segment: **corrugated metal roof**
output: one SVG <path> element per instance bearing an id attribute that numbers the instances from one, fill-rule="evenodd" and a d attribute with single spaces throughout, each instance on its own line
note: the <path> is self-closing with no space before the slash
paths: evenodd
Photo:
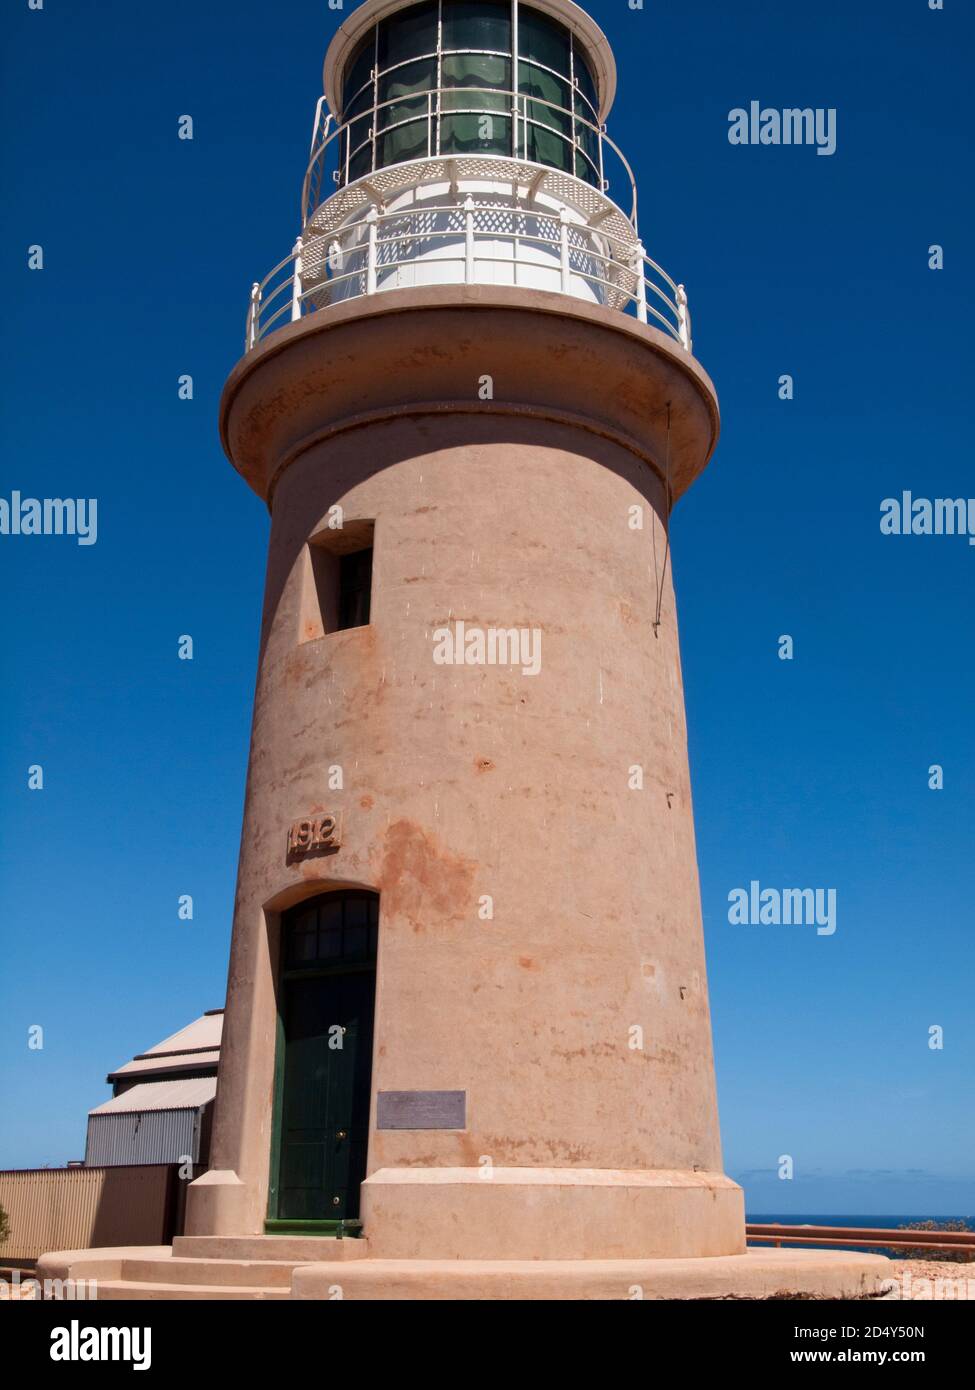
<path id="1" fill-rule="evenodd" d="M 219 1050 L 205 1052 L 182 1054 L 161 1058 L 144 1057 L 128 1062 L 111 1074 L 109 1080 L 144 1072 L 169 1072 L 211 1066 L 216 1067 L 219 1061 Z"/>
<path id="2" fill-rule="evenodd" d="M 196 1109 L 215 1099 L 217 1080 L 215 1076 L 189 1079 L 138 1084 L 123 1093 L 90 1110 L 89 1115 L 140 1113 L 151 1111 Z"/>
<path id="3" fill-rule="evenodd" d="M 139 1055 L 141 1057 L 162 1053 L 181 1053 L 206 1049 L 219 1049 L 222 1035 L 223 1011 L 213 1011 L 204 1015 L 185 1027 Z"/>
<path id="4" fill-rule="evenodd" d="M 176 1073 L 192 1068 L 215 1067 L 219 1059 L 223 1020 L 223 1010 L 211 1010 L 182 1029 L 128 1061 L 108 1074 L 107 1081 L 111 1084 L 119 1078 L 142 1072 L 151 1073 Z"/>

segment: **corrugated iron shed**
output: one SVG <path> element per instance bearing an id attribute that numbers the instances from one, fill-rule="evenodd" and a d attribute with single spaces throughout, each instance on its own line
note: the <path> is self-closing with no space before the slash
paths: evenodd
<path id="1" fill-rule="evenodd" d="M 85 1166 L 103 1165 L 162 1164 L 205 1161 L 208 1148 L 210 1114 L 208 1109 L 216 1093 L 216 1076 L 139 1084 L 89 1111 Z"/>
<path id="2" fill-rule="evenodd" d="M 224 1010 L 211 1010 L 109 1074 L 107 1080 L 113 1087 L 114 1096 L 89 1110 L 85 1164 L 106 1166 L 180 1163 L 207 1164 Z"/>

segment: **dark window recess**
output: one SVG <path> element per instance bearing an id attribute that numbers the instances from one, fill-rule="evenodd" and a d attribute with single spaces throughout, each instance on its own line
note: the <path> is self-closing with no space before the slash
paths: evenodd
<path id="1" fill-rule="evenodd" d="M 373 549 L 369 548 L 340 556 L 339 576 L 338 630 L 368 625 L 370 621 Z"/>

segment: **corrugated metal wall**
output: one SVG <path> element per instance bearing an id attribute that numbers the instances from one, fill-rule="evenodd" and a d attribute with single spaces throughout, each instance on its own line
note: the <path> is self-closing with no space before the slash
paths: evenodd
<path id="1" fill-rule="evenodd" d="M 188 1157 L 195 1163 L 199 1160 L 201 1111 L 197 1109 L 149 1110 L 136 1113 L 114 1113 L 89 1115 L 85 1165 L 125 1165 L 178 1163 Z"/>
<path id="2" fill-rule="evenodd" d="M 0 1203 L 10 1219 L 10 1236 L 0 1246 L 0 1260 L 32 1260 L 49 1251 L 121 1245 L 153 1245 L 169 1242 L 168 1224 L 174 1213 L 175 1170 L 168 1166 L 112 1167 L 0 1171 Z"/>

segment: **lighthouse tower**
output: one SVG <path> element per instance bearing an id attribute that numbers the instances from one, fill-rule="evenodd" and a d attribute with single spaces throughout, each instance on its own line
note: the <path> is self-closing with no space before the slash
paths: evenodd
<path id="1" fill-rule="evenodd" d="M 244 353 L 228 379 L 220 411 L 225 451 L 272 516 L 223 1043 L 209 1171 L 189 1188 L 186 1251 L 251 1252 L 259 1237 L 301 1256 L 293 1293 L 314 1298 L 340 1282 L 351 1296 L 487 1296 L 516 1287 L 528 1296 L 616 1296 L 656 1262 L 746 1263 L 742 1193 L 722 1172 L 669 534 L 670 509 L 708 463 L 719 431 L 716 391 L 693 355 L 685 291 L 646 254 L 629 164 L 606 130 L 616 82 L 613 54 L 598 26 L 570 0 L 366 0 L 340 26 L 327 52 L 294 248 L 250 293 Z"/>

